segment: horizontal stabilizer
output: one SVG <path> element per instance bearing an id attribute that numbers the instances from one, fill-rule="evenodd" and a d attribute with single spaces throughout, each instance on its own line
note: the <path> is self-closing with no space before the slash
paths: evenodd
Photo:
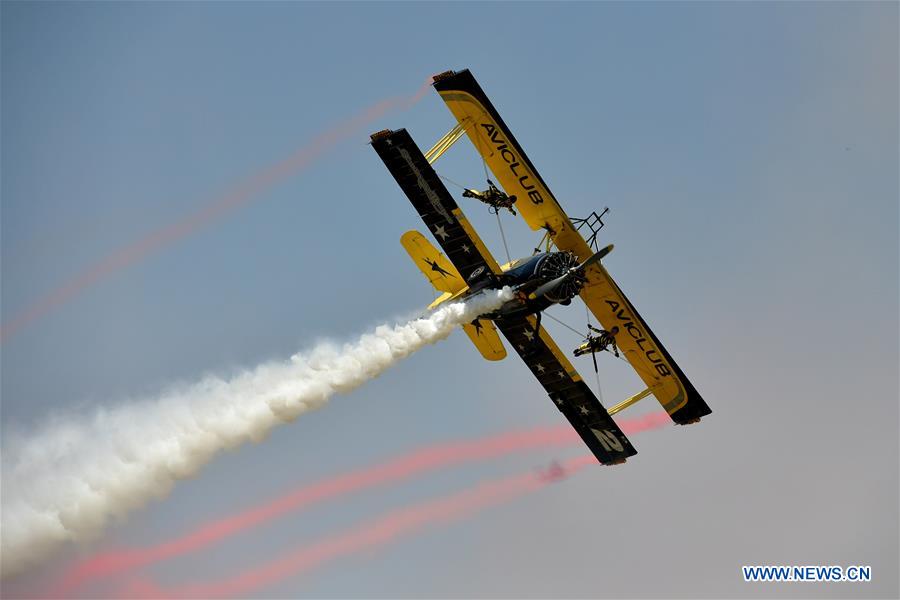
<path id="1" fill-rule="evenodd" d="M 454 294 L 467 286 L 457 270 L 443 254 L 438 251 L 421 233 L 411 229 L 401 236 L 401 243 L 413 261 L 435 288 L 442 292 Z"/>
<path id="2" fill-rule="evenodd" d="M 490 320 L 484 319 L 475 321 L 463 325 L 464 331 L 485 359 L 491 361 L 499 361 L 506 357 L 507 353 L 494 325 Z"/>

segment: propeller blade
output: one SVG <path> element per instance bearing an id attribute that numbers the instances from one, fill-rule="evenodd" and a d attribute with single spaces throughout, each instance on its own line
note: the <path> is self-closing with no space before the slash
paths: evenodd
<path id="1" fill-rule="evenodd" d="M 583 271 L 588 267 L 598 262 L 604 257 L 612 251 L 614 245 L 610 244 L 596 253 L 579 265 L 571 268 L 567 273 L 548 282 L 542 285 L 529 295 L 529 299 L 536 299 L 550 293 L 566 282 L 578 273 Z"/>
<path id="2" fill-rule="evenodd" d="M 535 299 L 543 296 L 553 291 L 570 279 L 573 274 L 572 271 L 554 279 L 542 285 L 529 295 L 529 299 Z"/>
<path id="3" fill-rule="evenodd" d="M 575 268 L 577 270 L 584 269 L 593 264 L 599 261 L 607 255 L 613 250 L 614 246 L 612 243 L 599 251 L 586 260 L 585 262 Z"/>

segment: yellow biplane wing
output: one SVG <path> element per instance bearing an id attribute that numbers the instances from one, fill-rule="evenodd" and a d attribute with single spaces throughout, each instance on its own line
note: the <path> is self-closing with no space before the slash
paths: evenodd
<path id="1" fill-rule="evenodd" d="M 557 249 L 574 252 L 582 261 L 593 255 L 591 248 L 574 226 L 470 72 L 464 70 L 459 72 L 449 71 L 435 76 L 433 86 L 458 121 L 457 129 L 464 131 L 506 193 L 518 197 L 515 207 L 533 230 L 546 230 Z M 711 410 L 603 266 L 599 263 L 590 267 L 586 273 L 588 281 L 579 295 L 606 330 L 618 327 L 616 342 L 628 361 L 647 386 L 647 390 L 610 409 L 611 414 L 651 392 L 677 424 L 694 423 Z"/>

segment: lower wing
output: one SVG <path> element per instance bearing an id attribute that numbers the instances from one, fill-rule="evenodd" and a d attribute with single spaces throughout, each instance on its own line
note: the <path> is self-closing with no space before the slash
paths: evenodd
<path id="1" fill-rule="evenodd" d="M 544 327 L 535 332 L 537 322 L 533 316 L 508 319 L 497 319 L 495 323 L 547 392 L 559 410 L 567 419 L 599 461 L 604 464 L 620 464 L 637 452 L 628 439 L 558 347 Z"/>

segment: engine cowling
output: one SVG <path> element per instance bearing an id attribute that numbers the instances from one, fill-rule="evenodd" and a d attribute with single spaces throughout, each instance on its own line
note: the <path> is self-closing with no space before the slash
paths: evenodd
<path id="1" fill-rule="evenodd" d="M 564 251 L 551 253 L 542 262 L 539 268 L 539 276 L 545 281 L 550 281 L 567 274 L 574 267 L 578 266 L 578 259 L 574 253 Z M 558 303 L 569 300 L 578 294 L 587 280 L 581 273 L 573 275 L 544 296 L 553 302 Z"/>

